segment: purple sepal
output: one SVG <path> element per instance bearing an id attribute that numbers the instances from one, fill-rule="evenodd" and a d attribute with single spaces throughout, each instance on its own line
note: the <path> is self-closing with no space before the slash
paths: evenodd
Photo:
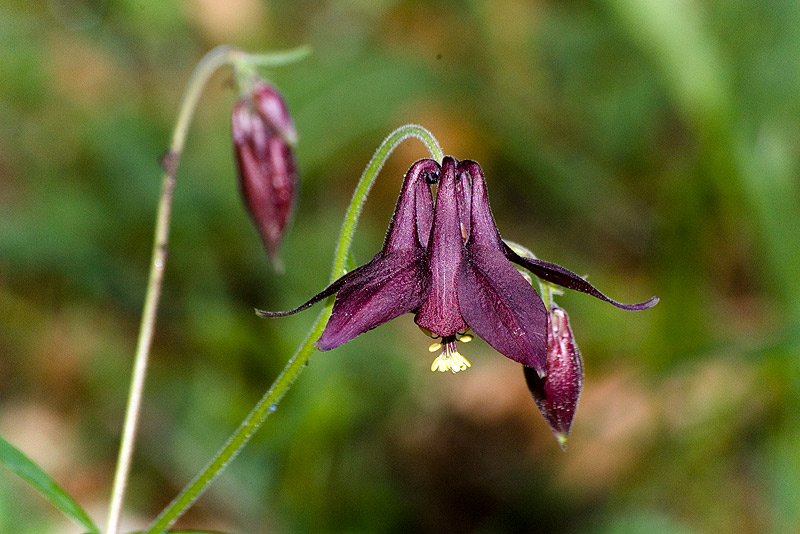
<path id="1" fill-rule="evenodd" d="M 509 260 L 520 265 L 541 279 L 565 288 L 579 291 L 588 294 L 622 309 L 633 311 L 638 311 L 650 308 L 656 305 L 659 301 L 658 297 L 653 297 L 647 301 L 635 304 L 623 304 L 612 299 L 603 294 L 587 281 L 573 272 L 556 264 L 537 259 L 529 258 L 520 256 L 504 243 L 504 253 Z"/>

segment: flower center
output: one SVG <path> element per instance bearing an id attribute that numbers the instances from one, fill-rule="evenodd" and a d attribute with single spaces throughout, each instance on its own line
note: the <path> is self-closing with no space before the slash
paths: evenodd
<path id="1" fill-rule="evenodd" d="M 448 336 L 442 339 L 441 343 L 434 343 L 429 348 L 429 352 L 435 352 L 442 349 L 441 353 L 433 362 L 431 366 L 431 371 L 439 371 L 441 372 L 450 371 L 454 373 L 465 370 L 471 366 L 470 362 L 459 353 L 456 347 L 456 340 L 466 343 L 472 340 L 472 335 L 459 333 L 452 336 Z"/>

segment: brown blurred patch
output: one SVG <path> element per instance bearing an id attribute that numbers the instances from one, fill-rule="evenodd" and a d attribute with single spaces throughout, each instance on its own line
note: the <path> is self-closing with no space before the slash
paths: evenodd
<path id="1" fill-rule="evenodd" d="M 106 488 L 106 465 L 89 463 L 82 458 L 76 429 L 78 425 L 77 418 L 65 417 L 42 404 L 29 403 L 25 404 L 4 405 L 0 418 L 0 434 L 38 465 L 63 487 L 69 494 L 85 503 L 99 498 Z"/>
<path id="2" fill-rule="evenodd" d="M 629 370 L 617 369 L 603 376 L 590 378 L 586 381 L 573 425 L 571 438 L 567 444 L 566 458 L 559 476 L 560 482 L 574 491 L 592 494 L 615 486 L 636 467 L 655 440 L 659 417 L 659 408 L 654 393 L 641 378 Z"/>
<path id="3" fill-rule="evenodd" d="M 109 103 L 118 99 L 118 91 L 121 86 L 125 86 L 126 102 L 136 95 L 131 91 L 137 87 L 124 83 L 126 73 L 115 66 L 107 50 L 103 50 L 97 43 L 93 43 L 74 33 L 57 33 L 52 36 L 52 42 L 48 47 L 51 53 L 53 83 L 52 90 L 59 92 L 62 97 L 86 110 L 94 110 L 105 107 Z"/>
<path id="4" fill-rule="evenodd" d="M 229 0 L 222 2 L 215 0 L 188 0 L 182 4 L 184 11 L 197 28 L 213 43 L 233 43 L 238 42 L 251 36 L 255 36 L 264 31 L 267 18 L 267 10 L 262 3 L 255 0 Z"/>
<path id="5" fill-rule="evenodd" d="M 443 107 L 440 103 L 429 101 L 418 101 L 395 112 L 398 124 L 411 122 L 422 125 L 436 137 L 446 155 L 451 155 L 460 160 L 467 159 L 477 160 L 480 164 L 487 159 L 490 152 L 488 148 L 489 139 L 472 123 L 461 116 L 460 104 L 456 101 L 451 106 Z M 410 162 L 406 166 L 420 158 L 420 143 L 407 142 L 400 145 L 397 149 L 397 160 Z"/>

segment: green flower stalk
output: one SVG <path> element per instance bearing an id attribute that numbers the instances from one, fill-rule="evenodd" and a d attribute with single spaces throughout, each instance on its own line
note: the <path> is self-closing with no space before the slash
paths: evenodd
<path id="1" fill-rule="evenodd" d="M 164 532 L 183 514 L 242 449 L 268 416 L 276 410 L 280 401 L 305 367 L 309 357 L 316 347 L 315 343 L 319 338 L 329 320 L 333 306 L 333 299 L 329 299 L 304 341 L 286 365 L 276 380 L 233 434 L 215 456 L 159 516 L 144 534 L 159 534 Z M 343 274 L 349 253 L 353 235 L 367 196 L 378 174 L 388 157 L 401 142 L 412 137 L 423 142 L 433 158 L 443 158 L 442 151 L 432 134 L 420 126 L 406 125 L 392 132 L 382 143 L 367 166 L 357 186 L 346 214 L 334 259 L 331 279 L 339 278 Z"/>
<path id="2" fill-rule="evenodd" d="M 176 182 L 176 175 L 190 124 L 203 89 L 210 78 L 222 66 L 232 66 L 239 80 L 251 79 L 256 67 L 286 65 L 307 56 L 310 50 L 305 47 L 286 52 L 259 55 L 251 54 L 229 46 L 220 46 L 207 53 L 197 65 L 186 87 L 168 151 L 162 160 L 164 170 L 161 195 L 158 208 L 149 278 L 138 338 L 117 464 L 110 503 L 106 534 L 118 534 L 128 475 L 132 458 L 150 350 L 153 339 L 167 256 L 172 203 Z"/>

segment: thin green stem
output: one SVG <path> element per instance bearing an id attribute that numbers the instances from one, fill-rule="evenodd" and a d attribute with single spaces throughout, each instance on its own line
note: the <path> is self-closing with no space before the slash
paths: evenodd
<path id="1" fill-rule="evenodd" d="M 343 273 L 353 234 L 364 203 L 377 175 L 392 152 L 401 142 L 408 138 L 413 137 L 418 139 L 425 144 L 433 159 L 440 162 L 443 158 L 443 152 L 434 136 L 426 129 L 420 125 L 409 124 L 401 127 L 389 134 L 376 151 L 366 168 L 358 184 L 345 217 L 333 270 L 331 280 L 338 278 Z"/>
<path id="2" fill-rule="evenodd" d="M 294 49 L 282 52 L 272 52 L 265 54 L 256 54 L 246 53 L 247 63 L 257 67 L 277 67 L 292 64 L 306 57 L 312 52 L 312 48 L 306 45 L 298 47 Z"/>
<path id="3" fill-rule="evenodd" d="M 299 375 L 315 348 L 314 342 L 320 337 L 331 314 L 335 297 L 329 297 L 323 310 L 303 343 L 284 368 L 282 372 L 238 428 L 210 462 L 156 519 L 144 534 L 159 534 L 164 532 L 182 515 L 241 450 L 268 416 L 276 410 L 278 404 Z M 399 143 L 410 137 L 416 137 L 424 143 L 434 158 L 440 161 L 443 156 L 442 151 L 432 134 L 421 126 L 407 125 L 394 131 L 382 143 L 367 166 L 358 184 L 345 218 L 332 269 L 332 280 L 343 274 L 356 224 L 369 191 L 386 160 Z"/>
<path id="4" fill-rule="evenodd" d="M 222 66 L 241 63 L 244 52 L 230 46 L 220 46 L 207 53 L 196 66 L 185 90 L 167 154 L 163 157 L 162 164 L 164 169 L 160 199 L 158 207 L 149 277 L 137 344 L 115 476 L 113 484 L 106 533 L 118 534 L 123 503 L 136 435 L 149 355 L 153 339 L 167 256 L 172 202 L 176 181 L 176 175 L 189 127 L 202 91 L 211 76 Z M 280 59 L 274 64 L 282 64 L 306 55 L 305 48 L 274 55 Z M 247 55 L 252 58 L 262 57 Z"/>
<path id="5" fill-rule="evenodd" d="M 252 54 L 239 51 L 231 57 L 240 92 L 244 95 L 252 92 L 254 83 L 260 78 L 257 72 L 258 68 L 284 66 L 298 61 L 304 58 L 310 54 L 312 50 L 310 46 L 302 46 L 297 48 L 283 52 L 264 54 Z"/>
<path id="6" fill-rule="evenodd" d="M 548 312 L 552 311 L 554 305 L 553 296 L 553 292 L 554 286 L 547 282 L 538 279 L 542 296 L 543 301 Z"/>
<path id="7" fill-rule="evenodd" d="M 164 169 L 161 194 L 158 208 L 149 278 L 140 327 L 125 417 L 106 530 L 107 534 L 117 534 L 135 439 L 149 354 L 153 338 L 167 255 L 172 201 L 176 182 L 175 177 L 191 119 L 205 83 L 218 68 L 228 62 L 231 49 L 227 47 L 219 47 L 208 53 L 197 65 L 187 85 L 173 133 L 169 149 L 162 162 Z"/>

